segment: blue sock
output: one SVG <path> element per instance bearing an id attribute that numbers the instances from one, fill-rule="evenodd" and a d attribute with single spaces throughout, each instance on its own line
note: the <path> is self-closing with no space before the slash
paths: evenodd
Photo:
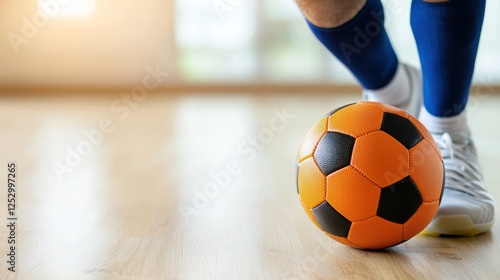
<path id="1" fill-rule="evenodd" d="M 469 94 L 485 9 L 485 0 L 455 0 L 439 3 L 428 3 L 421 0 L 412 0 L 411 24 L 416 41 L 422 66 L 423 80 L 423 94 L 424 106 L 429 113 L 438 117 L 451 117 L 460 114 L 465 108 Z"/>
<path id="2" fill-rule="evenodd" d="M 373 90 L 381 88 L 385 86 L 391 81 L 395 74 L 398 66 L 398 59 L 393 49 L 384 27 L 384 13 L 382 4 L 380 0 L 368 0 L 366 4 L 355 17 L 346 23 L 336 28 L 324 28 L 318 27 L 309 22 L 308 23 L 312 31 L 322 44 L 344 64 L 353 74 L 364 88 Z"/>

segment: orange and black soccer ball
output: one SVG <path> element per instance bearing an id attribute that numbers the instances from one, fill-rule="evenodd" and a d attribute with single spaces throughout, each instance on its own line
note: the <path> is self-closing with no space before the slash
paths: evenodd
<path id="1" fill-rule="evenodd" d="M 302 206 L 309 217 L 324 233 L 337 241 L 352 247 L 364 249 L 380 249 L 390 247 L 406 241 L 422 231 L 430 222 L 437 211 L 442 196 L 444 180 L 443 162 L 439 150 L 430 133 L 416 118 L 397 108 L 384 104 L 372 102 L 360 102 L 336 109 L 317 122 L 306 135 L 298 154 L 297 181 L 297 189 Z"/>

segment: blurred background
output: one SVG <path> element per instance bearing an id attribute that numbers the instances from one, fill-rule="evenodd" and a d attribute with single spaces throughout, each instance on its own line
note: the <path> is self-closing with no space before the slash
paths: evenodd
<path id="1" fill-rule="evenodd" d="M 0 227 L 0 279 L 266 279 L 329 279 L 341 270 L 350 277 L 361 271 L 367 275 L 381 275 L 369 269 L 364 252 L 353 252 L 333 242 L 314 227 L 302 210 L 296 194 L 296 153 L 304 135 L 317 120 L 332 109 L 359 100 L 360 90 L 351 76 L 313 37 L 293 0 L 9 0 L 0 0 L 0 187 L 0 222 L 7 219 L 7 162 L 16 162 L 18 175 L 16 214 L 21 224 L 17 229 L 19 274 L 9 273 L 6 260 L 8 227 Z M 495 169 L 498 165 L 500 129 L 490 129 L 499 113 L 500 93 L 500 1 L 489 0 L 475 76 L 475 87 L 469 103 L 470 119 L 475 132 L 486 181 L 499 200 L 500 180 Z M 396 248 L 393 254 L 378 254 L 386 259 L 371 258 L 375 268 L 397 269 L 396 278 L 409 279 L 399 267 L 409 267 L 422 278 L 432 278 L 435 271 L 453 271 L 458 279 L 477 269 L 477 258 L 490 267 L 495 279 L 499 248 L 492 234 L 478 239 L 445 241 L 420 237 Z M 387 27 L 400 59 L 419 65 L 415 44 L 409 24 L 410 0 L 384 0 Z M 452 260 L 448 269 L 430 269 L 429 260 L 442 267 L 444 258 Z M 307 260 L 316 260 L 318 249 L 327 256 L 313 266 Z M 445 249 L 432 255 L 423 254 L 438 247 Z M 312 274 L 303 274 L 303 267 L 315 268 Z M 495 229 L 497 238 L 500 227 L 498 222 Z"/>
<path id="2" fill-rule="evenodd" d="M 286 84 L 317 85 L 354 85 L 354 81 L 344 68 L 323 49 L 308 29 L 298 9 L 292 0 L 187 0 L 183 1 L 165 0 L 132 1 L 126 0 L 34 0 L 24 1 L 6 0 L 0 2 L 0 89 L 24 88 L 39 89 L 46 88 L 107 88 L 131 86 L 140 83 L 146 66 L 157 66 L 170 73 L 170 77 L 163 82 L 163 86 L 202 85 L 281 85 Z M 500 38 L 496 29 L 500 24 L 500 1 L 488 1 L 485 21 L 474 81 L 489 84 L 500 84 Z M 411 1 L 385 0 L 386 24 L 400 59 L 418 65 L 418 56 L 409 24 L 409 13 Z"/>

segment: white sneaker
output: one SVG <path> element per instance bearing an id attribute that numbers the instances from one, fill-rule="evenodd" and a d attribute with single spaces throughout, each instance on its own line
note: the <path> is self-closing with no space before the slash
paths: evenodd
<path id="1" fill-rule="evenodd" d="M 397 107 L 409 113 L 414 117 L 418 118 L 422 103 L 422 96 L 423 92 L 422 83 L 422 75 L 420 70 L 414 67 L 404 63 L 401 64 L 401 65 L 407 76 L 410 84 L 409 86 L 410 90 L 410 96 L 409 100 L 405 103 Z M 363 91 L 362 99 L 369 101 L 378 101 L 376 100 L 370 100 L 367 95 L 365 91 Z"/>
<path id="2" fill-rule="evenodd" d="M 493 226 L 495 211 L 495 203 L 493 198 L 487 191 L 485 187 L 481 170 L 478 162 L 476 149 L 470 135 L 444 133 L 441 135 L 433 135 L 439 147 L 444 160 L 445 170 L 445 187 L 441 203 L 436 215 L 432 221 L 427 227 L 424 232 L 432 235 L 448 235 L 473 236 L 487 231 Z"/>

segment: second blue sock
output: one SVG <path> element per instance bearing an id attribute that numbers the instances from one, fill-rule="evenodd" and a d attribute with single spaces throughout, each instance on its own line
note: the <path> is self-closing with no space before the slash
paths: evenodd
<path id="1" fill-rule="evenodd" d="M 434 116 L 443 117 L 449 117 L 457 115 L 463 111 L 467 103 L 478 47 L 485 9 L 485 0 L 454 0 L 438 3 L 430 3 L 419 0 L 412 0 L 411 24 L 416 41 L 422 66 L 423 80 L 423 97 L 426 110 Z"/>

